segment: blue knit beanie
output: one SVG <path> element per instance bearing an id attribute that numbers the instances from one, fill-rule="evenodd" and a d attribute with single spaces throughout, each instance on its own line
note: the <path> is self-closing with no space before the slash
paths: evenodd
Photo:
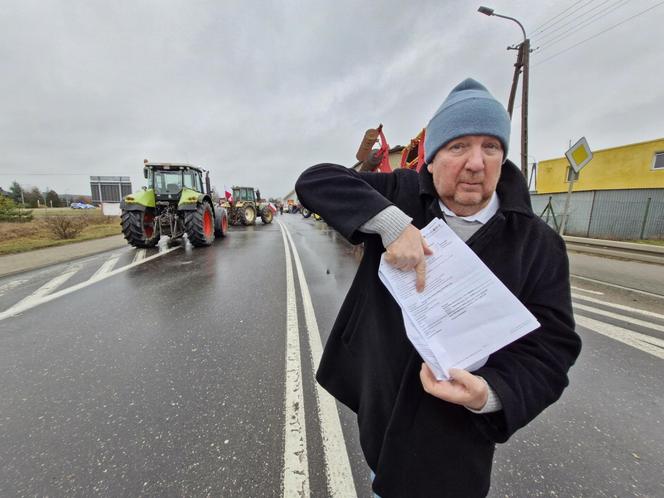
<path id="1" fill-rule="evenodd" d="M 453 139 L 468 135 L 488 135 L 493 136 L 500 140 L 504 151 L 504 158 L 507 157 L 511 126 L 509 116 L 502 104 L 497 101 L 482 84 L 472 79 L 468 78 L 456 86 L 438 109 L 430 121 L 426 129 L 424 148 L 425 152 L 425 160 L 427 164 L 431 163 L 438 150 Z"/>

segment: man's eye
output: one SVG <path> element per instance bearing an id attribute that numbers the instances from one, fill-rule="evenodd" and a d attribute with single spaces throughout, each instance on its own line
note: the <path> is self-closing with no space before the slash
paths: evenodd
<path id="1" fill-rule="evenodd" d="M 459 143 L 455 143 L 450 146 L 450 150 L 459 150 L 463 149 L 463 144 Z"/>
<path id="2" fill-rule="evenodd" d="M 494 143 L 487 143 L 489 144 L 485 144 L 485 148 L 486 148 L 494 150 L 499 150 L 500 148 L 498 144 Z"/>

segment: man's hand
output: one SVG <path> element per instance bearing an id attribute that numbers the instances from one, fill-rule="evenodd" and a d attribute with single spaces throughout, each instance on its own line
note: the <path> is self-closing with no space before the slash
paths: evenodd
<path id="1" fill-rule="evenodd" d="M 418 292 L 422 292 L 425 286 L 426 266 L 425 256 L 433 254 L 426 241 L 417 228 L 410 224 L 386 249 L 386 255 L 385 260 L 392 266 L 403 271 L 408 271 L 415 270 L 416 274 L 416 288 Z"/>
<path id="2" fill-rule="evenodd" d="M 420 373 L 420 376 L 423 387 L 426 392 L 440 399 L 476 410 L 482 409 L 486 404 L 488 397 L 488 387 L 485 381 L 479 377 L 465 370 L 452 368 L 448 371 L 452 379 L 449 381 L 438 381 L 435 376 L 426 363 L 423 363 Z"/>

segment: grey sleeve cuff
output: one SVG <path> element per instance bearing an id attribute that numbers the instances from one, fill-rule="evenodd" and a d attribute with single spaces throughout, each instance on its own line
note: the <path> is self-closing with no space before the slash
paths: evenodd
<path id="1" fill-rule="evenodd" d="M 391 205 L 381 211 L 375 216 L 359 227 L 359 231 L 366 233 L 379 234 L 381 237 L 384 248 L 396 240 L 406 227 L 411 223 L 412 219 L 397 207 L 393 205 Z"/>
<path id="2" fill-rule="evenodd" d="M 486 404 L 480 410 L 476 410 L 466 407 L 470 411 L 476 414 L 483 414 L 495 412 L 502 410 L 502 404 L 499 398 L 496 393 L 486 381 L 482 376 L 477 376 L 484 381 L 488 388 L 488 398 Z"/>

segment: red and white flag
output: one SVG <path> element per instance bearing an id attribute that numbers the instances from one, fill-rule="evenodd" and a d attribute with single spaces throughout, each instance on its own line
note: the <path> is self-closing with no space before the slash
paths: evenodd
<path id="1" fill-rule="evenodd" d="M 229 203 L 233 203 L 233 199 L 232 190 L 226 186 L 224 187 L 225 191 L 225 197 L 228 201 Z"/>
<path id="2" fill-rule="evenodd" d="M 269 203 L 268 205 L 270 210 L 273 212 L 271 213 L 275 213 L 277 212 L 277 208 L 276 207 L 273 203 Z"/>

